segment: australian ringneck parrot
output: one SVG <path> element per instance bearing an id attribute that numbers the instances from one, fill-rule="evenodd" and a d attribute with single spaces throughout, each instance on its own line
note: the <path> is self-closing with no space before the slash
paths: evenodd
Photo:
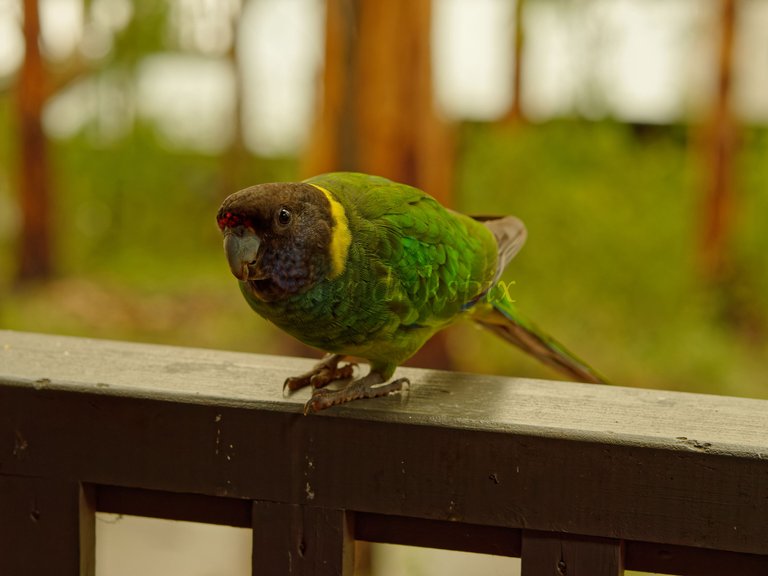
<path id="1" fill-rule="evenodd" d="M 308 373 L 287 379 L 284 386 L 290 390 L 312 385 L 313 392 L 304 412 L 358 399 L 382 396 L 401 389 L 406 379 L 390 380 L 397 366 L 413 355 L 432 335 L 461 318 L 472 319 L 547 364 L 580 381 L 601 382 L 600 375 L 520 315 L 500 277 L 506 266 L 522 247 L 527 233 L 522 221 L 512 216 L 478 220 L 444 208 L 433 197 L 418 189 L 383 178 L 359 173 L 327 173 L 299 183 L 275 183 L 255 185 L 228 196 L 216 215 L 229 265 L 248 304 L 259 314 L 304 343 L 329 353 Z M 366 375 L 352 381 L 353 365 L 339 365 L 346 355 L 367 359 L 371 371 Z M 327 385 L 338 380 L 349 380 L 345 387 L 332 391 Z"/>

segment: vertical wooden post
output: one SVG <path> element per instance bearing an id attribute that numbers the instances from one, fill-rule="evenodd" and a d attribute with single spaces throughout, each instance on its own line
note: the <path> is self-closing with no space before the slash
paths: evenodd
<path id="1" fill-rule="evenodd" d="M 560 534 L 530 531 L 523 532 L 521 558 L 522 576 L 619 576 L 624 573 L 623 560 L 623 545 L 621 541 L 601 538 L 580 537 Z"/>
<path id="2" fill-rule="evenodd" d="M 89 490 L 77 482 L 63 481 L 42 478 L 7 476 L 0 475 L 0 574 L 6 575 L 37 574 L 55 574 L 63 576 L 95 576 L 95 522 L 93 502 Z"/>
<path id="3" fill-rule="evenodd" d="M 329 576 L 334 575 L 351 576 L 354 569 L 354 541 L 350 514 L 342 510 L 333 510 L 271 502 L 256 501 L 253 505 L 253 546 L 252 559 L 254 576 L 285 575 L 306 575 Z"/>

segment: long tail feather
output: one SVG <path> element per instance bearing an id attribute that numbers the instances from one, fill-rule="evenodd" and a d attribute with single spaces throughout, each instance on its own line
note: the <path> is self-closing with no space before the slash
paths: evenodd
<path id="1" fill-rule="evenodd" d="M 539 360 L 568 376 L 582 382 L 593 383 L 607 383 L 606 379 L 587 364 L 554 339 L 541 331 L 528 321 L 521 318 L 514 305 L 505 298 L 500 298 L 483 306 L 484 312 L 475 315 L 473 319 L 480 324 Z"/>

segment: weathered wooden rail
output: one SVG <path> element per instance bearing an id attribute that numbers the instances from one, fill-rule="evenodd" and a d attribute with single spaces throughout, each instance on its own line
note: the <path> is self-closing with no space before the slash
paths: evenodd
<path id="1" fill-rule="evenodd" d="M 253 527 L 254 574 L 351 574 L 353 539 L 521 556 L 523 575 L 618 575 L 626 568 L 675 574 L 768 574 L 768 401 L 405 369 L 413 384 L 408 395 L 354 403 L 306 417 L 301 414 L 305 393 L 283 399 L 280 388 L 285 377 L 309 366 L 306 360 L 0 331 L 0 574 L 5 576 L 94 574 L 94 511 L 103 511 Z"/>

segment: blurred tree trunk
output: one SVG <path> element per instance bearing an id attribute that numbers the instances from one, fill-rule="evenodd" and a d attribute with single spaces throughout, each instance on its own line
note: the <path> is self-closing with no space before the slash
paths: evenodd
<path id="1" fill-rule="evenodd" d="M 42 114 L 46 96 L 45 87 L 46 75 L 40 51 L 40 26 L 37 0 L 23 0 L 25 55 L 20 72 L 17 90 L 17 98 L 20 146 L 19 153 L 20 164 L 19 181 L 21 216 L 21 229 L 18 246 L 17 282 L 23 282 L 51 277 L 52 272 L 50 199 L 47 144 L 42 124 Z"/>
<path id="2" fill-rule="evenodd" d="M 352 140 L 355 131 L 353 125 L 356 101 L 355 82 L 352 76 L 356 71 L 356 40 L 358 1 L 354 0 L 326 0 L 325 43 L 324 69 L 319 88 L 318 108 L 309 144 L 304 158 L 303 169 L 306 177 L 334 170 L 355 170 L 357 158 Z"/>
<path id="3" fill-rule="evenodd" d="M 720 0 L 720 38 L 717 85 L 712 114 L 704 133 L 703 148 L 704 163 L 708 172 L 706 183 L 703 219 L 703 228 L 700 246 L 700 264 L 703 275 L 707 281 L 715 283 L 722 281 L 729 268 L 728 243 L 733 222 L 735 198 L 734 183 L 734 161 L 738 145 L 738 132 L 732 109 L 733 63 L 733 51 L 735 30 L 736 0 Z"/>
<path id="4" fill-rule="evenodd" d="M 248 159 L 248 154 L 245 143 L 243 108 L 243 96 L 244 92 L 243 71 L 238 47 L 241 29 L 238 16 L 242 13 L 242 9 L 236 13 L 232 15 L 232 41 L 227 53 L 227 58 L 234 74 L 234 99 L 232 140 L 228 149 L 222 156 L 223 167 L 221 174 L 222 195 L 225 196 L 244 186 L 244 167 Z"/>
<path id="5" fill-rule="evenodd" d="M 524 26 L 524 7 L 526 0 L 515 0 L 514 21 L 513 59 L 512 100 L 510 108 L 502 121 L 509 124 L 517 123 L 525 120 L 524 114 L 522 108 L 522 82 L 523 66 L 524 44 L 525 39 Z"/>
<path id="6" fill-rule="evenodd" d="M 337 170 L 360 171 L 383 176 L 421 188 L 448 205 L 452 204 L 455 138 L 452 128 L 438 114 L 434 102 L 431 59 L 431 0 L 327 0 L 325 52 L 325 65 L 320 92 L 320 105 L 313 134 L 304 159 L 303 170 L 306 176 Z M 445 340 L 439 335 L 426 344 L 413 360 L 415 365 L 438 368 L 450 368 Z"/>
<path id="7" fill-rule="evenodd" d="M 451 200 L 454 153 L 453 131 L 435 110 L 431 71 L 431 0 L 327 0 L 325 66 L 321 89 L 320 107 L 312 137 L 305 157 L 304 172 L 309 175 L 335 170 L 355 170 L 381 175 L 422 188 L 446 203 Z"/>

